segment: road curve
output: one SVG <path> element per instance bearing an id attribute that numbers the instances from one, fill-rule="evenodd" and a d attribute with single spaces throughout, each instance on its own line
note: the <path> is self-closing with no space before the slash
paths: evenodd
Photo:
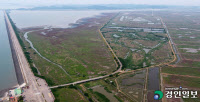
<path id="1" fill-rule="evenodd" d="M 66 84 L 59 85 L 50 87 L 51 88 L 56 88 L 66 86 L 78 84 L 87 82 L 96 80 L 105 78 L 106 77 L 110 77 L 108 76 L 113 75 L 121 71 L 122 69 L 122 64 L 112 49 L 104 37 L 100 30 L 100 28 L 98 31 L 103 40 L 112 54 L 115 59 L 116 64 L 118 61 L 119 65 L 119 68 L 117 69 L 118 70 L 110 74 L 103 76 L 101 76 L 97 77 L 84 80 L 74 82 Z M 118 63 L 117 66 L 118 68 Z"/>
<path id="2" fill-rule="evenodd" d="M 170 42 L 172 46 L 174 54 L 176 55 L 176 59 L 175 64 L 179 63 L 181 59 L 179 54 L 178 53 L 178 52 L 174 43 L 171 37 L 167 27 L 165 23 L 163 21 L 161 17 L 160 18 L 164 28 L 165 29 L 168 36 Z"/>
<path id="3" fill-rule="evenodd" d="M 31 47 L 40 57 L 49 62 L 57 66 L 62 70 L 63 70 L 64 73 L 70 77 L 71 77 L 65 69 L 60 65 L 56 63 L 45 57 L 35 48 L 33 44 L 28 38 L 28 34 L 35 31 L 38 31 L 43 30 L 41 29 L 39 30 L 34 30 L 26 32 L 25 32 L 24 36 L 25 40 L 29 43 Z"/>

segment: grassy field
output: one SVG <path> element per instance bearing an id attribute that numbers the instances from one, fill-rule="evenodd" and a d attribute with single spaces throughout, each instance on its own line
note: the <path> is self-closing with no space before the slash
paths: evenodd
<path id="1" fill-rule="evenodd" d="M 198 23 L 200 20 L 198 17 L 199 15 L 198 13 L 190 12 L 191 13 L 187 12 L 169 12 L 169 15 L 164 15 L 163 12 L 157 12 L 159 16 L 161 16 L 166 24 L 167 24 L 169 31 L 171 34 L 172 38 L 176 44 L 178 49 L 181 54 L 183 59 L 199 60 L 199 50 L 200 46 L 198 45 L 200 37 L 199 32 L 200 34 Z M 180 18 L 182 19 L 179 19 Z"/>
<path id="2" fill-rule="evenodd" d="M 101 17 L 88 19 L 88 23 L 86 23 L 75 28 L 65 29 L 58 29 L 60 28 L 50 29 L 30 28 L 21 30 L 20 36 L 24 43 L 26 48 L 26 52 L 32 64 L 35 66 L 33 70 L 36 76 L 40 76 L 46 80 L 49 86 L 52 86 L 90 78 L 107 74 L 112 72 L 117 69 L 114 59 L 97 31 L 101 28 L 101 26 L 105 23 L 112 17 L 116 14 L 105 14 L 102 19 Z M 108 98 L 102 93 L 96 91 L 92 92 L 86 88 L 86 91 L 82 90 L 82 87 L 76 85 L 76 88 L 62 87 L 64 88 L 51 89 L 56 99 L 55 102 L 84 102 L 94 100 L 104 101 L 109 100 L 110 102 L 110 98 Z M 35 31 L 29 34 L 28 35 L 34 46 L 41 54 L 43 56 L 55 63 L 61 65 L 69 74 L 69 76 L 63 72 L 61 68 L 45 60 L 36 53 L 30 46 L 28 42 L 23 39 L 23 35 L 26 31 L 37 30 L 40 31 Z M 112 87 L 113 90 L 117 90 L 114 86 L 106 85 L 107 83 L 103 81 L 104 85 L 100 80 L 100 83 L 104 86 L 106 93 Z M 116 100 L 120 100 L 120 98 L 116 95 L 112 93 L 112 98 Z M 46 35 L 43 35 L 42 32 L 46 32 Z M 84 93 L 80 92 L 81 89 Z M 119 97 L 124 97 L 123 95 Z"/>
<path id="3" fill-rule="evenodd" d="M 124 68 L 129 69 L 136 69 L 150 66 L 154 64 L 158 64 L 160 63 L 167 62 L 172 59 L 171 58 L 171 50 L 167 43 L 168 39 L 163 28 L 159 18 L 150 16 L 149 17 L 147 12 L 147 14 L 136 13 L 130 12 L 121 12 L 114 18 L 105 26 L 103 27 L 102 32 L 104 36 L 113 49 L 117 56 L 120 57 L 121 61 L 124 62 Z"/>
<path id="4" fill-rule="evenodd" d="M 172 86 L 181 87 L 179 86 L 190 88 L 198 88 L 199 89 L 200 88 L 199 83 L 200 85 L 200 78 L 196 78 L 186 77 L 179 76 L 169 75 L 168 76 L 164 76 L 163 79 L 164 79 L 164 83 Z"/>
<path id="5" fill-rule="evenodd" d="M 200 64 L 199 61 L 187 60 L 183 60 L 182 62 L 177 65 L 187 67 L 194 68 L 200 68 Z"/>
<path id="6" fill-rule="evenodd" d="M 72 82 L 71 78 L 62 71 L 64 70 L 62 70 L 57 66 L 47 61 L 42 58 L 37 54 L 36 53 L 30 46 L 28 42 L 27 42 L 23 39 L 24 40 L 24 44 L 27 46 L 27 50 L 30 54 L 32 60 L 35 65 L 35 66 L 38 70 L 37 74 L 39 72 L 41 76 L 45 77 L 45 78 L 47 82 L 50 86 L 62 84 L 70 82 Z M 21 36 L 23 36 L 22 33 Z"/>
<path id="7" fill-rule="evenodd" d="M 111 83 L 108 82 L 108 80 L 113 80 L 111 79 L 115 77 L 111 77 L 104 80 L 99 80 L 91 82 L 86 83 L 84 84 L 80 84 L 78 85 L 60 88 L 52 89 L 52 91 L 54 94 L 56 98 L 56 102 L 64 102 L 70 99 L 70 101 L 68 102 L 71 102 L 71 98 L 72 100 L 72 102 L 74 101 L 75 102 L 83 102 L 87 101 L 94 102 L 98 101 L 103 102 L 122 102 L 117 100 L 121 100 L 121 98 L 119 97 L 123 97 L 124 98 L 125 96 L 119 96 L 122 95 L 121 94 L 117 92 L 116 86 L 115 86 Z M 71 97 L 72 93 L 74 97 Z M 78 98 L 77 96 L 78 94 Z M 115 95 L 116 94 L 118 95 Z"/>
<path id="8" fill-rule="evenodd" d="M 109 100 L 111 102 L 123 102 L 127 101 L 128 102 L 132 102 L 130 98 L 120 92 L 118 92 L 116 82 L 115 84 L 115 80 L 118 76 L 119 75 L 114 75 L 114 76 L 106 78 L 102 80 L 94 81 L 83 84 L 81 88 L 79 89 L 82 89 L 84 93 L 88 93 L 91 98 L 93 101 L 97 100 L 101 102 L 106 102 L 105 100 Z M 103 98 L 108 98 L 104 100 L 103 101 Z"/>
<path id="9" fill-rule="evenodd" d="M 108 14 L 103 18 L 105 19 L 99 18 L 94 18 L 88 19 L 88 23 L 82 25 L 75 28 L 65 29 L 61 29 L 57 28 L 49 30 L 50 29 L 45 29 L 33 32 L 28 35 L 34 46 L 43 56 L 56 63 L 60 65 L 68 72 L 70 76 L 67 76 L 63 74 L 62 70 L 60 70 L 57 66 L 50 63 L 40 57 L 36 54 L 31 54 L 31 58 L 32 57 L 35 64 L 43 76 L 46 76 L 50 78 L 54 77 L 52 81 L 56 84 L 61 84 L 79 80 L 86 79 L 107 74 L 112 72 L 112 71 L 116 70 L 116 66 L 114 60 L 109 51 L 105 45 L 97 30 L 100 29 L 101 25 L 108 21 L 111 17 L 115 15 L 116 14 Z M 35 52 L 31 49 L 30 48 L 29 52 L 33 53 Z M 41 32 L 45 32 L 47 34 L 45 35 L 41 34 Z M 94 25 L 94 21 L 95 22 L 99 22 L 98 24 Z M 26 43 L 27 47 L 30 45 Z M 92 24 L 93 24 L 93 26 L 88 26 Z M 27 31 L 26 29 L 23 31 Z"/>
<path id="10" fill-rule="evenodd" d="M 196 68 L 184 67 L 164 67 L 166 68 L 162 68 L 162 72 L 165 73 L 173 74 L 184 75 L 199 76 L 200 78 L 200 73 L 199 75 L 200 71 L 200 68 Z"/>
<path id="11" fill-rule="evenodd" d="M 155 17 L 151 17 L 151 12 L 139 12 L 122 12 L 118 14 L 107 14 L 103 17 L 86 19 L 89 22 L 75 28 L 65 29 L 54 28 L 52 29 L 44 29 L 30 33 L 29 38 L 33 43 L 35 47 L 43 56 L 60 65 L 69 73 L 69 76 L 64 73 L 59 67 L 43 59 L 31 49 L 29 44 L 23 39 L 23 41 L 26 46 L 27 55 L 30 55 L 30 59 L 35 65 L 42 77 L 44 77 L 50 86 L 67 83 L 79 80 L 86 79 L 107 74 L 116 70 L 116 65 L 112 56 L 97 31 L 104 23 L 109 22 L 101 30 L 104 36 L 122 63 L 125 70 L 133 70 L 150 66 L 166 62 L 172 61 L 172 54 L 165 31 L 162 26 L 160 20 L 157 16 L 161 16 L 169 28 L 169 31 L 173 39 L 176 44 L 181 56 L 181 62 L 174 67 L 167 66 L 162 69 L 162 73 L 167 73 L 171 74 L 196 76 L 199 77 L 200 61 L 199 45 L 198 45 L 200 37 L 199 35 L 200 23 L 199 14 L 193 13 L 189 13 L 190 16 L 184 16 L 188 13 L 180 12 L 179 13 L 171 12 L 166 16 L 166 12 L 159 11 L 155 12 Z M 123 102 L 139 101 L 143 100 L 143 89 L 144 87 L 146 70 L 113 76 L 104 79 L 73 86 L 54 89 L 52 91 L 56 98 L 56 102 L 63 102 L 67 101 L 80 102 L 91 101 L 110 102 L 114 101 Z M 200 78 L 195 78 L 171 75 L 163 75 L 164 86 L 174 86 L 178 87 L 181 86 L 199 90 Z M 118 92 L 116 83 L 114 82 L 116 77 L 120 88 L 123 93 Z M 188 50 L 198 50 L 195 53 L 187 52 L 188 49 L 181 49 L 183 48 L 191 48 Z M 152 91 L 148 91 L 148 99 L 152 98 L 149 94 L 153 95 Z M 25 29 L 21 32 L 25 32 L 34 29 Z M 184 99 L 187 102 L 196 100 Z M 147 28 L 151 28 L 150 32 Z M 21 38 L 24 38 L 21 33 Z"/>
<path id="12" fill-rule="evenodd" d="M 88 100 L 83 96 L 85 95 L 83 95 L 77 90 L 73 88 L 59 88 L 55 89 L 52 89 L 52 93 L 53 92 L 56 99 L 55 98 L 55 102 L 88 102 Z"/>
<path id="13" fill-rule="evenodd" d="M 200 54 L 198 49 L 200 48 L 199 43 L 200 36 L 199 25 L 200 20 L 199 18 L 200 14 L 193 12 L 179 12 L 174 11 L 170 12 L 157 12 L 157 15 L 161 16 L 166 24 L 168 28 L 173 40 L 177 47 L 180 55 L 181 57 L 181 61 L 176 65 L 172 67 L 167 66 L 167 67 L 162 68 L 162 73 L 176 74 L 176 76 L 174 75 L 163 75 L 164 85 L 165 86 L 178 87 L 180 86 L 188 88 L 190 90 L 199 90 L 200 80 L 200 78 L 188 77 L 187 75 L 191 76 L 195 76 L 199 77 L 200 70 L 200 66 L 199 62 L 200 58 Z M 198 99 L 183 99 L 184 102 L 199 102 L 200 98 L 196 98 Z M 184 76 L 177 76 L 179 75 L 186 75 Z M 167 15 L 165 14 L 168 13 Z"/>

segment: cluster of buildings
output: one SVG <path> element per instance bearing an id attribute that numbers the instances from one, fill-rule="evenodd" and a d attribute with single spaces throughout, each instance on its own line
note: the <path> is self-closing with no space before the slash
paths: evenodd
<path id="1" fill-rule="evenodd" d="M 23 89 L 23 88 L 30 88 L 27 86 L 25 87 L 25 83 L 24 85 L 22 85 L 14 89 L 11 89 L 7 92 L 6 92 L 4 97 L 0 97 L 0 102 L 18 102 L 18 101 L 20 97 L 21 95 L 22 97 Z"/>
<path id="2" fill-rule="evenodd" d="M 7 92 L 5 97 L 1 98 L 0 97 L 0 102 L 18 102 L 18 98 L 22 95 L 22 91 L 23 92 L 21 88 L 16 88 L 11 90 L 10 90 Z"/>

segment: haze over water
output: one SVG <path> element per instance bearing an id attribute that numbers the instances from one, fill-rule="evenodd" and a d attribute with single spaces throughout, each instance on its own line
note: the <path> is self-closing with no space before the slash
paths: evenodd
<path id="1" fill-rule="evenodd" d="M 12 56 L 11 50 L 8 37 L 6 26 L 5 22 L 4 17 L 3 11 L 0 11 L 0 91 L 4 89 L 10 88 L 18 84 L 17 80 L 14 66 Z"/>
<path id="2" fill-rule="evenodd" d="M 12 19 L 16 24 L 18 28 L 34 27 L 41 26 L 52 26 L 54 28 L 66 28 L 70 27 L 69 24 L 74 23 L 76 23 L 76 21 L 83 18 L 92 17 L 99 15 L 102 13 L 110 12 L 112 11 L 106 10 L 108 11 L 101 10 L 103 11 L 93 10 L 81 10 L 83 11 L 74 10 L 56 11 L 32 11 L 15 10 L 11 11 L 10 15 Z"/>

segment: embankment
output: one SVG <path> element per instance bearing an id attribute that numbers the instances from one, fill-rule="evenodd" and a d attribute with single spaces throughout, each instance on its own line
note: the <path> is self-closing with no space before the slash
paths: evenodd
<path id="1" fill-rule="evenodd" d="M 20 85 L 24 83 L 24 79 L 20 68 L 18 59 L 16 53 L 16 52 L 13 45 L 11 37 L 10 32 L 8 29 L 8 25 L 6 21 L 5 19 L 7 31 L 10 45 L 12 54 L 12 56 L 14 64 L 16 75 L 19 86 Z"/>
<path id="2" fill-rule="evenodd" d="M 9 19 L 10 18 L 8 18 L 6 13 L 3 13 L 6 15 L 4 16 L 7 30 L 9 40 L 12 54 L 14 64 L 15 68 L 16 75 L 18 83 L 20 86 L 25 84 L 25 75 L 24 77 L 23 73 L 22 69 L 23 71 L 22 66 L 21 64 L 23 63 L 20 64 L 20 60 L 21 56 L 19 56 L 19 54 L 17 50 L 17 49 L 21 49 L 19 48 L 15 48 L 17 47 L 21 47 L 16 45 L 18 44 L 15 42 L 17 42 L 16 35 L 13 35 L 15 34 L 11 31 L 11 27 L 9 27 L 9 25 L 11 26 Z M 12 33 L 14 34 L 11 34 Z"/>

